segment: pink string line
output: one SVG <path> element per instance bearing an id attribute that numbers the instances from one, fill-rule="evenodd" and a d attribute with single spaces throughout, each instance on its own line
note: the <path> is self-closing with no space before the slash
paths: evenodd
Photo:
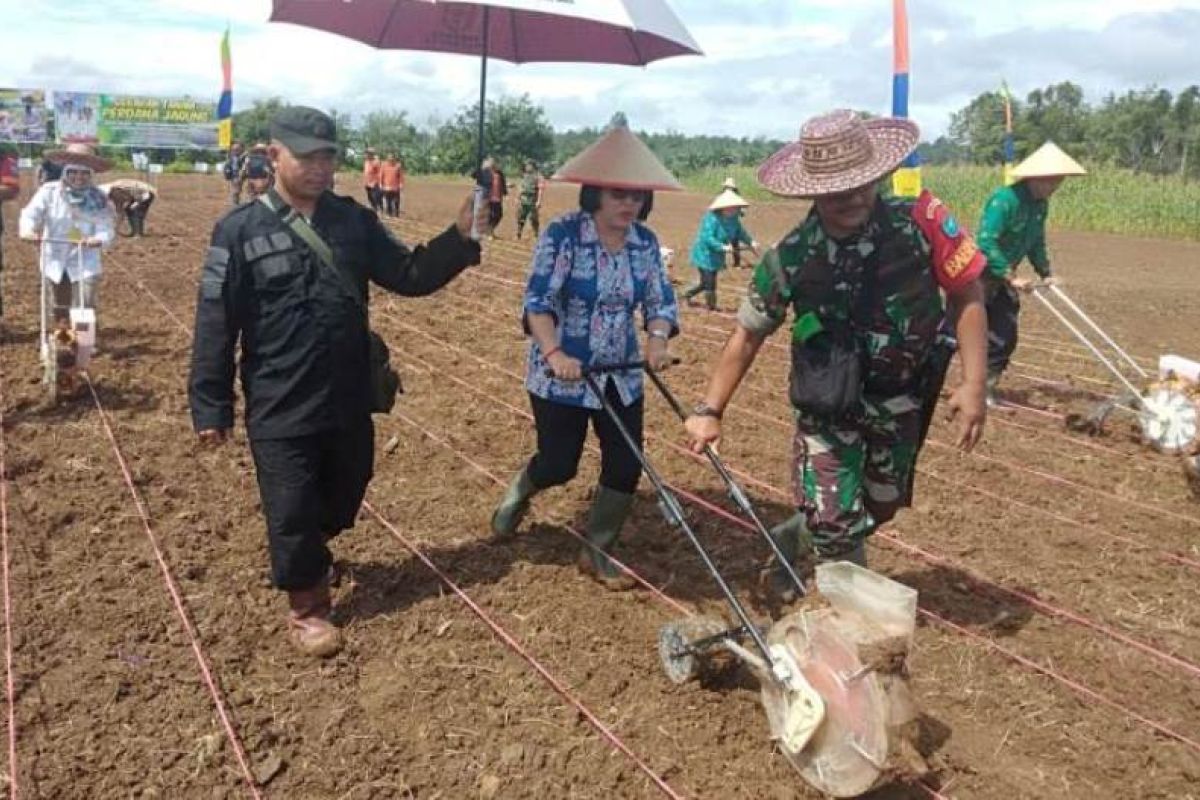
<path id="1" fill-rule="evenodd" d="M 1063 676 L 1056 672 L 1043 667 L 1035 662 L 1006 649 L 989 639 L 942 618 L 932 612 L 922 608 L 921 613 L 955 631 L 981 641 L 989 647 L 1017 662 L 1056 680 L 1074 690 L 1099 701 L 1108 706 L 1124 713 L 1131 718 L 1144 724 L 1199 751 L 1200 745 L 1188 738 L 1176 733 L 1170 729 L 1131 710 L 1121 704 L 1111 700 L 1081 684 Z M 713 506 L 702 499 L 690 494 L 685 496 L 703 506 L 709 506 L 710 510 L 743 526 L 749 524 L 744 521 L 715 506 Z M 483 273 L 471 273 L 511 285 L 519 286 L 523 285 L 516 282 L 484 275 Z M 938 792 L 923 784 L 917 784 L 933 797 L 943 797 Z M 430 336 L 424 332 L 404 323 L 400 323 L 408 328 L 437 341 L 436 337 Z M 1172 554 L 1166 556 L 1185 563 L 1195 563 L 1181 558 Z M 1079 522 L 1063 517 L 1061 519 L 1077 524 Z M 1124 541 L 1135 542 L 1135 540 L 1126 540 L 1121 537 L 1114 537 Z M 622 565 L 627 572 L 633 574 L 629 568 Z M 1055 416 L 1050 412 L 1040 412 L 1048 415 Z M 1002 589 L 1006 588 L 996 584 L 997 588 Z M 182 329 L 187 330 L 186 326 L 180 325 Z M 659 595 L 663 594 L 652 587 Z M 649 585 L 648 582 L 642 581 L 644 585 Z M 1041 411 L 1037 409 L 1029 409 L 1033 411 Z M 1066 618 L 1070 618 L 1069 612 Z M 446 445 L 453 450 L 452 446 Z M 1043 511 L 1030 506 L 1036 510 Z"/>
<path id="2" fill-rule="evenodd" d="M 1023 332 L 1022 338 L 1073 349 L 1059 349 L 1043 346 L 1030 346 L 1031 349 L 1072 357 L 1091 362 L 1095 359 L 1083 346 L 1073 341 L 1057 338 L 1043 331 Z M 497 242 L 492 242 L 489 246 L 489 256 L 511 265 L 525 266 L 524 261 L 531 257 L 533 251 L 513 246 L 504 246 L 505 253 L 494 253 L 491 248 L 497 248 Z M 1143 356 L 1134 356 L 1135 360 L 1148 369 L 1155 369 L 1158 363 L 1154 358 Z M 422 228 L 434 234 L 441 230 L 417 220 L 407 220 L 415 227 Z M 739 299 L 748 293 L 743 286 L 735 284 L 727 288 Z M 718 312 L 719 317 L 733 318 L 737 315 Z"/>
<path id="3" fill-rule="evenodd" d="M 1003 647 L 994 641 L 923 608 L 918 608 L 922 615 L 959 634 L 975 640 L 1006 657 L 1024 666 L 1061 683 L 1087 699 L 1093 700 L 1113 709 L 1169 738 L 1174 739 L 1200 754 L 1200 743 L 1113 700 L 1080 683 L 1013 651 Z"/>
<path id="4" fill-rule="evenodd" d="M 935 478 L 954 487 L 968 490 L 990 498 L 1003 504 L 1027 510 L 1079 528 L 1091 530 L 1103 536 L 1132 546 L 1141 551 L 1153 553 L 1157 557 L 1186 566 L 1200 571 L 1200 562 L 1177 553 L 1150 548 L 1140 541 L 1109 532 L 1102 528 L 1052 512 L 1030 504 L 964 483 L 951 480 L 937 475 L 924 468 L 918 468 L 918 472 Z M 524 381 L 523 376 L 482 359 L 470 352 L 445 341 L 392 315 L 384 315 L 407 330 L 432 341 L 443 347 L 467 356 L 517 380 Z M 742 412 L 765 422 L 792 431 L 791 423 L 738 404 Z M 1017 464 L 1003 463 L 1010 468 L 1027 469 Z M 932 442 L 943 447 L 951 447 L 940 442 Z M 990 457 L 974 454 L 985 459 Z"/>
<path id="5" fill-rule="evenodd" d="M 1069 621 L 1102 634 L 1110 638 L 1186 671 L 1193 677 L 1200 677 L 1200 666 L 1122 633 L 1104 624 L 1064 608 L 1059 607 L 1021 591 L 997 583 L 945 558 L 909 544 L 886 532 L 879 530 L 878 535 L 886 541 L 929 563 L 953 566 L 962 570 L 975 584 L 987 586 L 1017 599 L 1049 616 Z M 750 531 L 756 530 L 752 524 L 679 487 L 667 484 L 673 491 L 692 502 Z M 406 327 L 421 333 L 445 348 L 468 355 L 480 363 L 515 378 L 519 376 L 468 352 L 420 331 L 405 323 L 400 323 Z M 492 397 L 468 383 L 439 372 L 482 397 L 528 420 L 531 415 L 497 398 Z M 741 470 L 731 469 L 734 473 L 780 496 L 790 498 L 789 492 L 757 479 Z M 677 444 L 667 441 L 669 446 L 696 459 L 700 457 Z M 438 372 L 436 367 L 423 359 L 417 359 L 433 372 Z M 436 440 L 423 426 L 415 425 L 418 429 Z M 463 460 L 475 465 L 467 456 L 459 454 Z"/>
<path id="6" fill-rule="evenodd" d="M 143 524 L 144 531 L 151 545 L 161 570 L 165 584 L 175 606 L 176 612 L 189 639 L 193 653 L 239 764 L 251 796 L 259 800 L 262 796 L 259 791 L 244 749 L 226 709 L 222 694 L 213 675 L 170 568 L 151 525 L 149 515 L 135 486 L 131 473 L 109 420 L 108 415 L 101 402 L 89 375 L 82 372 L 105 431 L 112 445 L 114 454 Z"/>
<path id="7" fill-rule="evenodd" d="M 616 747 L 633 760 L 642 771 L 646 773 L 667 796 L 674 798 L 682 798 L 674 790 L 620 740 L 589 710 L 577 700 L 539 663 L 525 652 L 519 644 L 485 614 L 457 585 L 452 582 L 422 553 L 417 550 L 368 502 L 364 501 L 363 506 L 399 540 L 424 563 L 482 619 L 496 634 L 501 640 L 519 654 L 565 699 L 578 709 L 598 731 Z M 231 739 L 235 744 L 243 769 L 247 770 L 241 751 L 241 747 L 225 714 L 219 698 L 195 639 L 193 637 L 193 644 L 205 675 Z M 656 587 L 634 572 L 627 566 L 612 558 L 613 562 L 644 586 L 678 611 L 689 616 L 694 613 L 667 596 Z M 161 299 L 151 291 L 135 276 L 129 273 L 140 288 L 155 299 L 184 333 L 190 334 L 191 330 L 174 315 Z M 448 443 L 438 438 L 402 414 L 396 413 L 400 418 L 443 446 L 450 447 Z M 463 456 L 467 463 L 502 486 L 503 481 L 475 462 Z M 131 482 L 130 487 L 145 522 L 146 518 Z M 565 526 L 569 532 L 582 541 L 586 542 L 583 536 L 569 526 Z M 125 472 L 127 482 L 131 481 L 118 449 L 117 456 L 122 463 L 122 468 Z M 171 594 L 176 598 L 181 615 L 184 614 L 174 589 Z M 99 409 L 99 402 L 93 388 L 92 393 Z M 165 571 L 167 569 L 159 553 L 160 563 Z M 190 624 L 184 615 L 185 626 L 190 628 Z M 153 543 L 153 537 L 147 526 L 147 531 Z M 3 468 L 0 460 L 0 471 Z M 250 788 L 254 791 L 254 783 Z M 106 430 L 109 425 L 105 422 Z M 155 543 L 156 554 L 158 549 Z M 110 439 L 112 434 L 109 429 Z"/>
<path id="8" fill-rule="evenodd" d="M 504 485 L 495 476 L 449 442 L 433 433 L 423 425 L 401 413 L 397 413 L 398 417 L 428 438 L 446 449 L 462 461 L 499 484 Z M 687 609 L 678 602 L 655 587 L 631 568 L 611 556 L 611 560 L 643 586 L 648 587 L 661 602 L 689 616 L 694 616 L 694 612 Z M 916 782 L 914 785 L 936 800 L 949 800 L 945 796 L 923 782 Z M 570 527 L 566 529 L 578 538 L 583 538 Z M 378 513 L 367 506 L 372 513 Z"/>
<path id="9" fill-rule="evenodd" d="M 984 643 L 989 647 L 1016 661 L 1056 680 L 1071 689 L 1121 712 L 1133 719 L 1200 752 L 1200 744 L 1184 735 L 1176 732 L 1161 723 L 1156 722 L 1080 683 L 1001 646 L 993 640 L 957 625 L 920 606 L 919 611 L 926 616 L 961 634 L 967 635 Z M 692 502 L 729 521 L 743 528 L 753 529 L 751 524 L 701 498 L 689 494 L 685 494 Z"/>
<path id="10" fill-rule="evenodd" d="M 1072 446 L 1088 449 L 1126 459 L 1133 457 L 1150 458 L 1144 454 L 1131 454 L 1120 450 L 1095 443 L 1079 437 L 1066 435 L 1060 432 L 1033 428 L 1004 419 L 997 415 L 992 415 L 989 423 L 1018 429 L 1061 440 Z M 1058 420 L 1065 420 L 1065 415 L 1042 409 L 1001 401 L 1001 405 L 1010 411 L 1021 411 Z M 691 333 L 681 335 L 686 340 L 721 346 L 723 342 L 713 340 Z M 450 292 L 463 301 L 480 308 L 489 313 L 492 309 L 468 296 L 452 291 Z M 1054 451 L 1066 458 L 1072 457 L 1061 450 Z M 756 385 L 752 387 L 757 391 L 766 391 L 763 387 Z M 467 275 L 478 277 L 474 272 Z M 491 278 L 507 283 L 501 279 Z"/>
<path id="11" fill-rule="evenodd" d="M 1008 401 L 1001 401 L 1001 406 L 1009 409 L 1060 421 L 1066 420 L 1067 415 L 1052 411 Z M 470 277 L 514 287 L 523 288 L 523 283 L 483 272 L 473 271 L 466 274 Z M 1153 505 L 1141 503 L 1140 507 L 1159 513 L 1164 513 L 1170 516 L 1176 516 L 1186 521 L 1192 521 L 1200 523 L 1200 519 L 1193 518 L 1186 515 L 1180 515 L 1175 512 L 1164 511 Z M 1014 465 L 1005 463 L 1009 468 L 1021 470 L 1045 479 L 1053 480 L 1053 478 L 1046 478 L 1047 474 L 1023 468 L 1018 465 Z M 729 330 L 701 324 L 690 326 L 723 334 L 728 336 Z M 1032 376 L 1023 376 L 1034 382 L 1052 384 L 1056 382 Z M 781 349 L 785 349 L 775 341 L 768 340 L 765 344 Z M 1088 489 L 1098 492 L 1102 491 L 1079 484 L 1073 484 L 1078 488 Z M 685 334 L 685 338 L 708 341 L 690 334 Z M 1100 492 L 1106 496 L 1111 497 L 1107 492 Z M 1138 504 L 1138 501 L 1129 500 L 1133 504 Z M 1092 449 L 1101 449 L 1096 446 Z M 1068 480 L 1063 477 L 1059 480 Z M 1076 443 L 1083 445 L 1082 441 Z M 1064 437 L 1071 441 L 1070 437 Z M 1084 392 L 1089 391 L 1080 389 Z"/>
<path id="12" fill-rule="evenodd" d="M 527 662 L 560 697 L 577 710 L 600 735 L 635 764 L 657 787 L 665 795 L 676 800 L 683 800 L 681 796 L 562 683 L 523 647 L 519 642 L 494 620 L 461 588 L 429 558 L 411 542 L 390 522 L 379 513 L 369 501 L 364 500 L 363 507 L 405 547 L 439 578 L 503 643 Z M 415 422 L 405 419 L 410 425 L 420 428 Z"/>
<path id="13" fill-rule="evenodd" d="M 473 469 L 501 487 L 505 485 L 504 481 L 489 470 L 458 450 L 447 440 L 436 435 L 425 426 L 400 412 L 394 412 L 397 417 L 437 444 L 448 450 Z M 665 594 L 657 587 L 610 554 L 610 560 L 642 586 L 679 612 L 687 616 L 694 616 L 693 612 Z M 575 529 L 564 521 L 556 520 L 548 520 L 562 527 L 584 545 L 594 550 L 598 549 Z M 515 407 L 507 406 L 512 410 L 521 413 Z"/>
<path id="14" fill-rule="evenodd" d="M 1110 501 L 1137 508 L 1163 516 L 1194 524 L 1200 525 L 1200 518 L 1161 508 L 1157 506 L 1128 498 L 1116 497 L 1109 491 L 1075 481 L 1056 474 L 1034 469 L 1003 459 L 978 453 L 970 453 L 971 457 L 1002 466 L 1012 471 L 1023 472 L 1040 478 L 1051 483 L 1061 485 L 1102 497 Z M 951 450 L 957 449 L 951 445 L 931 438 L 927 442 L 936 447 Z"/>
<path id="15" fill-rule="evenodd" d="M 1086 529 L 1160 558 L 1200 571 L 1200 562 L 1176 553 L 1150 548 L 1142 541 L 1112 533 L 1102 528 L 1029 504 L 991 492 L 987 490 L 947 479 L 928 469 L 918 468 L 919 473 L 954 487 L 968 490 L 997 501 L 1033 512 L 1080 529 Z M 480 357 L 465 349 L 452 344 L 394 316 L 384 311 L 383 315 L 405 329 L 431 341 L 442 348 L 465 356 L 484 366 L 518 381 L 525 380 L 521 375 Z M 772 416 L 748 409 L 743 409 L 746 413 L 760 418 L 769 423 L 791 429 L 790 425 Z M 768 489 L 777 491 L 773 486 L 756 480 L 744 473 L 738 473 Z"/>
<path id="16" fill-rule="evenodd" d="M 922 549 L 880 529 L 878 534 L 882 539 L 928 563 L 953 567 L 962 571 L 976 584 L 999 591 L 1017 599 L 1049 616 L 1066 620 L 1095 631 L 1186 671 L 1193 677 L 1200 678 L 1200 665 L 1134 638 L 1104 624 L 1065 608 L 1056 606 L 1035 596 L 996 582 L 940 555 Z M 424 359 L 407 353 L 431 372 L 451 381 L 523 418 L 531 420 L 531 414 L 504 401 L 489 395 L 468 382 L 447 373 Z M 780 497 L 791 500 L 791 493 L 731 466 L 731 470 L 735 475 Z M 662 442 L 677 452 L 699 463 L 708 463 L 705 458 L 667 439 L 650 435 L 646 438 Z M 498 478 L 465 456 L 460 456 L 463 460 L 499 484 L 504 485 Z M 480 359 L 485 364 L 502 373 L 518 378 L 516 374 Z M 418 427 L 423 433 L 446 447 L 450 447 L 446 442 L 437 440 L 426 428 Z M 671 486 L 673 490 L 684 496 L 692 496 L 677 487 Z M 631 570 L 626 570 L 637 579 L 642 580 Z M 450 347 L 449 343 L 442 343 L 446 348 Z M 745 524 L 748 529 L 753 530 L 752 526 Z"/>
<path id="17" fill-rule="evenodd" d="M 1066 419 L 1066 415 L 1051 411 L 1030 406 L 1002 401 L 1001 404 L 1013 410 L 1062 421 Z M 524 283 L 479 271 L 465 273 L 470 277 L 519 288 L 524 288 Z M 1057 382 L 1021 373 L 1013 373 L 1036 383 L 1057 386 Z M 691 327 L 722 334 L 727 336 L 730 330 L 702 324 L 696 324 Z M 785 351 L 787 348 L 777 342 L 768 339 L 764 344 L 770 349 Z M 1110 397 L 1084 388 L 1077 391 L 1091 394 L 1098 397 Z M 685 333 L 686 338 L 694 339 L 712 344 L 715 342 Z M 724 314 L 720 312 L 711 312 L 725 318 L 736 319 L 736 315 Z M 1032 364 L 1025 364 L 1025 366 L 1051 371 L 1049 369 Z M 510 256 L 503 259 L 507 264 L 515 263 Z M 502 261 L 494 254 L 490 254 L 491 260 Z M 1098 383 L 1104 383 L 1090 378 L 1082 379 Z"/>
<path id="18" fill-rule="evenodd" d="M 5 401 L 2 383 L 0 383 L 0 544 L 3 560 L 3 592 L 5 635 L 6 688 L 7 700 L 9 767 L 9 800 L 16 800 L 18 793 L 18 773 L 16 748 L 17 736 L 15 716 L 15 687 L 13 661 L 12 614 L 12 604 L 10 588 L 10 567 L 8 501 L 8 478 L 6 464 L 3 409 Z"/>
<path id="19" fill-rule="evenodd" d="M 161 298 L 150 290 L 144 283 L 141 278 L 128 268 L 120 265 L 113 259 L 106 261 L 106 265 L 110 265 L 116 267 L 130 277 L 139 288 L 146 294 L 152 298 L 173 322 L 184 332 L 190 336 L 193 330 L 183 322 L 165 303 Z"/>
<path id="20" fill-rule="evenodd" d="M 1188 557 L 1176 552 L 1161 550 L 1146 545 L 1144 541 L 1112 533 L 1098 526 L 1020 501 L 1005 497 L 981 488 L 956 482 L 926 468 L 917 468 L 920 474 L 956 488 L 961 488 L 1000 501 L 1008 502 L 1014 506 L 1046 517 L 1082 530 L 1089 530 L 1106 538 L 1120 542 L 1140 551 L 1152 554 L 1159 558 L 1187 567 L 1195 571 L 1200 571 L 1200 561 Z"/>

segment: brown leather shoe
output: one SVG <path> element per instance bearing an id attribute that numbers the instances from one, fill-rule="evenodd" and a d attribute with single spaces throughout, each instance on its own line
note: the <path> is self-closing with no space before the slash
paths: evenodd
<path id="1" fill-rule="evenodd" d="M 290 609 L 288 626 L 292 643 L 305 655 L 322 658 L 332 656 L 341 650 L 343 643 L 341 631 L 329 620 L 331 609 L 330 589 L 326 579 L 310 590 L 288 592 Z"/>

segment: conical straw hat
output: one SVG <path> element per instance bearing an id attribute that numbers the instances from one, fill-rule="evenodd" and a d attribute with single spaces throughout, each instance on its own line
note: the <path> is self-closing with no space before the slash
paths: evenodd
<path id="1" fill-rule="evenodd" d="M 1046 142 L 1030 156 L 1013 168 L 1011 175 L 1016 180 L 1044 177 L 1079 176 L 1086 174 L 1086 170 L 1053 142 Z"/>
<path id="2" fill-rule="evenodd" d="M 715 211 L 730 208 L 744 208 L 749 206 L 749 203 L 733 190 L 727 189 L 713 200 L 707 209 Z"/>
<path id="3" fill-rule="evenodd" d="M 562 166 L 553 176 L 553 180 L 610 188 L 677 191 L 683 187 L 643 142 L 624 126 L 615 126 L 595 142 Z"/>

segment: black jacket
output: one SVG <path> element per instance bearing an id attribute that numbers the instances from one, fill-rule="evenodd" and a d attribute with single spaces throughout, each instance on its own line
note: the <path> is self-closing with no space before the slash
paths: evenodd
<path id="1" fill-rule="evenodd" d="M 370 414 L 367 320 L 363 310 L 338 279 L 282 221 L 279 215 L 257 201 L 232 210 L 215 226 L 201 276 L 189 384 L 189 399 L 195 430 L 233 428 L 235 345 L 241 339 L 241 386 L 246 400 L 246 426 L 251 439 L 273 439 L 301 436 L 360 423 Z M 311 224 L 333 250 L 338 267 L 346 272 L 366 298 L 368 280 L 405 297 L 431 294 L 481 258 L 479 244 L 463 239 L 454 227 L 412 251 L 394 239 L 373 213 L 350 199 L 326 192 L 319 200 Z M 284 201 L 276 195 L 277 204 L 286 209 Z"/>

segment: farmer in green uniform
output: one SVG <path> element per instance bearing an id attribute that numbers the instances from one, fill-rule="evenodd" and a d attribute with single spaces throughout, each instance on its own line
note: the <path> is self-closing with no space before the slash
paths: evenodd
<path id="1" fill-rule="evenodd" d="M 525 161 L 523 173 L 520 184 L 518 213 L 517 218 L 517 240 L 521 239 L 526 220 L 530 222 L 535 240 L 540 234 L 540 222 L 539 213 L 543 200 L 546 187 L 546 182 L 534 161 L 530 159 Z"/>
<path id="2" fill-rule="evenodd" d="M 996 386 L 1018 343 L 1019 292 L 1030 290 L 1034 284 L 1029 278 L 1017 277 L 1015 268 L 1027 258 L 1039 278 L 1046 283 L 1054 283 L 1045 240 L 1045 228 L 1050 196 L 1057 190 L 1066 176 L 1086 175 L 1085 169 L 1052 142 L 1048 142 L 1012 170 L 1015 185 L 998 188 L 986 202 L 978 234 L 978 243 L 987 258 L 985 284 L 988 318 L 988 404 L 994 404 Z"/>
<path id="3" fill-rule="evenodd" d="M 984 420 L 986 322 L 980 277 L 985 259 L 942 202 L 925 191 L 918 200 L 879 197 L 876 185 L 916 148 L 919 132 L 911 121 L 899 119 L 862 120 L 856 113 L 842 110 L 817 117 L 804 124 L 799 141 L 774 154 L 758 171 L 759 182 L 773 194 L 814 200 L 809 216 L 761 259 L 704 397 L 685 424 L 696 450 L 720 439 L 722 414 L 768 335 L 784 324 L 789 308 L 793 311 L 790 395 L 795 417 L 793 488 L 803 524 L 777 529 L 777 539 L 785 554 L 794 561 L 802 540 L 812 542 L 818 559 L 865 562 L 864 539 L 910 501 L 910 475 L 945 375 L 945 341 L 952 326 L 957 337 L 965 378 L 949 400 L 961 423 L 958 446 L 970 450 L 982 435 Z M 771 582 L 778 591 L 783 588 L 778 567 Z"/>

